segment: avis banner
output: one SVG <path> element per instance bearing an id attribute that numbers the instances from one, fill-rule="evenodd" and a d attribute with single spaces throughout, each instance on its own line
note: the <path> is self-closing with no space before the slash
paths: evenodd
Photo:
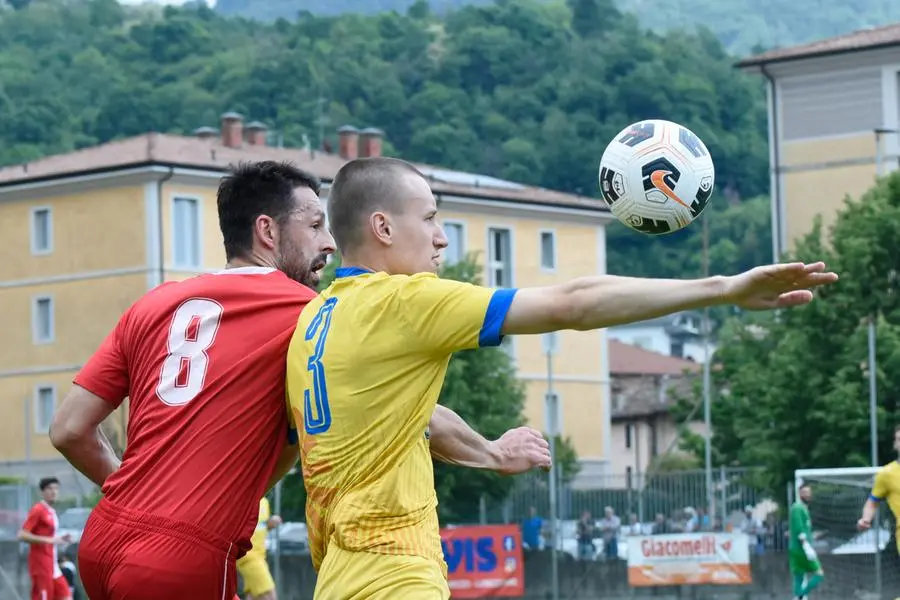
<path id="1" fill-rule="evenodd" d="M 668 535 L 638 536 L 628 537 L 628 581 L 631 586 L 637 587 L 703 584 L 726 585 L 750 584 L 752 580 L 750 566 L 748 537 L 741 533 L 686 533 Z"/>
<path id="2" fill-rule="evenodd" d="M 440 530 L 444 557 L 448 565 L 451 598 L 521 597 L 524 593 L 524 570 L 520 528 L 516 525 L 496 526 L 470 526 L 449 528 Z"/>

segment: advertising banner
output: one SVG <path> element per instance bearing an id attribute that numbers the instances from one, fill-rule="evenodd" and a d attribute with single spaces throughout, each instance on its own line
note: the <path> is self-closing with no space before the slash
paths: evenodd
<path id="1" fill-rule="evenodd" d="M 524 593 L 524 571 L 520 529 L 518 525 L 502 525 L 498 526 L 470 526 L 441 529 L 442 548 L 449 571 L 449 584 L 452 598 L 521 597 Z"/>
<path id="2" fill-rule="evenodd" d="M 680 534 L 628 537 L 628 580 L 630 585 L 636 587 L 705 584 L 730 585 L 750 584 L 752 580 L 750 567 L 748 537 L 740 533 L 687 533 Z"/>

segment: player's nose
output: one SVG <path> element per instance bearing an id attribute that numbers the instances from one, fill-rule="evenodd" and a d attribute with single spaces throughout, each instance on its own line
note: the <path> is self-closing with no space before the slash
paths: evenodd
<path id="1" fill-rule="evenodd" d="M 445 249 L 448 245 L 448 239 L 444 233 L 443 228 L 439 227 L 435 236 L 433 240 L 433 244 L 435 248 L 440 249 Z"/>
<path id="2" fill-rule="evenodd" d="M 326 230 L 321 251 L 321 253 L 330 255 L 336 251 L 336 243 L 334 238 L 330 231 Z"/>

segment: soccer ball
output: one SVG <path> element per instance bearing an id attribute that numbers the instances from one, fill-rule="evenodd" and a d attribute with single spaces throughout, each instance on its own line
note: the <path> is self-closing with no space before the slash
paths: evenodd
<path id="1" fill-rule="evenodd" d="M 621 131 L 606 148 L 600 161 L 599 176 L 602 197 L 609 206 L 613 215 L 630 228 L 645 234 L 658 235 L 670 233 L 684 228 L 700 215 L 708 203 L 714 187 L 715 169 L 707 148 L 698 136 L 684 126 L 664 120 L 645 120 L 631 125 Z"/>

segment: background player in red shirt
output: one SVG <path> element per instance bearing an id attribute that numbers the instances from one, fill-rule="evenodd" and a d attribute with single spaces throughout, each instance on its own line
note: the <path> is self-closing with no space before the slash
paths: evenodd
<path id="1" fill-rule="evenodd" d="M 31 509 L 17 537 L 22 541 L 27 542 L 30 546 L 28 561 L 28 566 L 32 584 L 31 600 L 69 600 L 71 596 L 70 588 L 59 566 L 57 546 L 72 542 L 69 535 L 57 536 L 58 524 L 57 513 L 53 507 L 59 495 L 59 482 L 55 477 L 40 479 L 39 487 L 43 501 L 36 503 Z"/>
<path id="2" fill-rule="evenodd" d="M 234 597 L 236 582 L 234 560 L 246 550 L 257 518 L 259 498 L 292 466 L 295 453 L 289 449 L 284 387 L 286 350 L 301 309 L 316 294 L 311 290 L 334 247 L 318 197 L 319 180 L 287 164 L 263 162 L 241 165 L 222 180 L 218 190 L 218 211 L 228 264 L 224 270 L 158 286 L 132 305 L 76 378 L 51 427 L 51 440 L 73 465 L 102 488 L 104 496 L 89 518 L 79 546 L 79 572 L 90 600 L 217 600 Z M 126 448 L 120 465 L 99 425 L 126 397 L 130 397 Z"/>

